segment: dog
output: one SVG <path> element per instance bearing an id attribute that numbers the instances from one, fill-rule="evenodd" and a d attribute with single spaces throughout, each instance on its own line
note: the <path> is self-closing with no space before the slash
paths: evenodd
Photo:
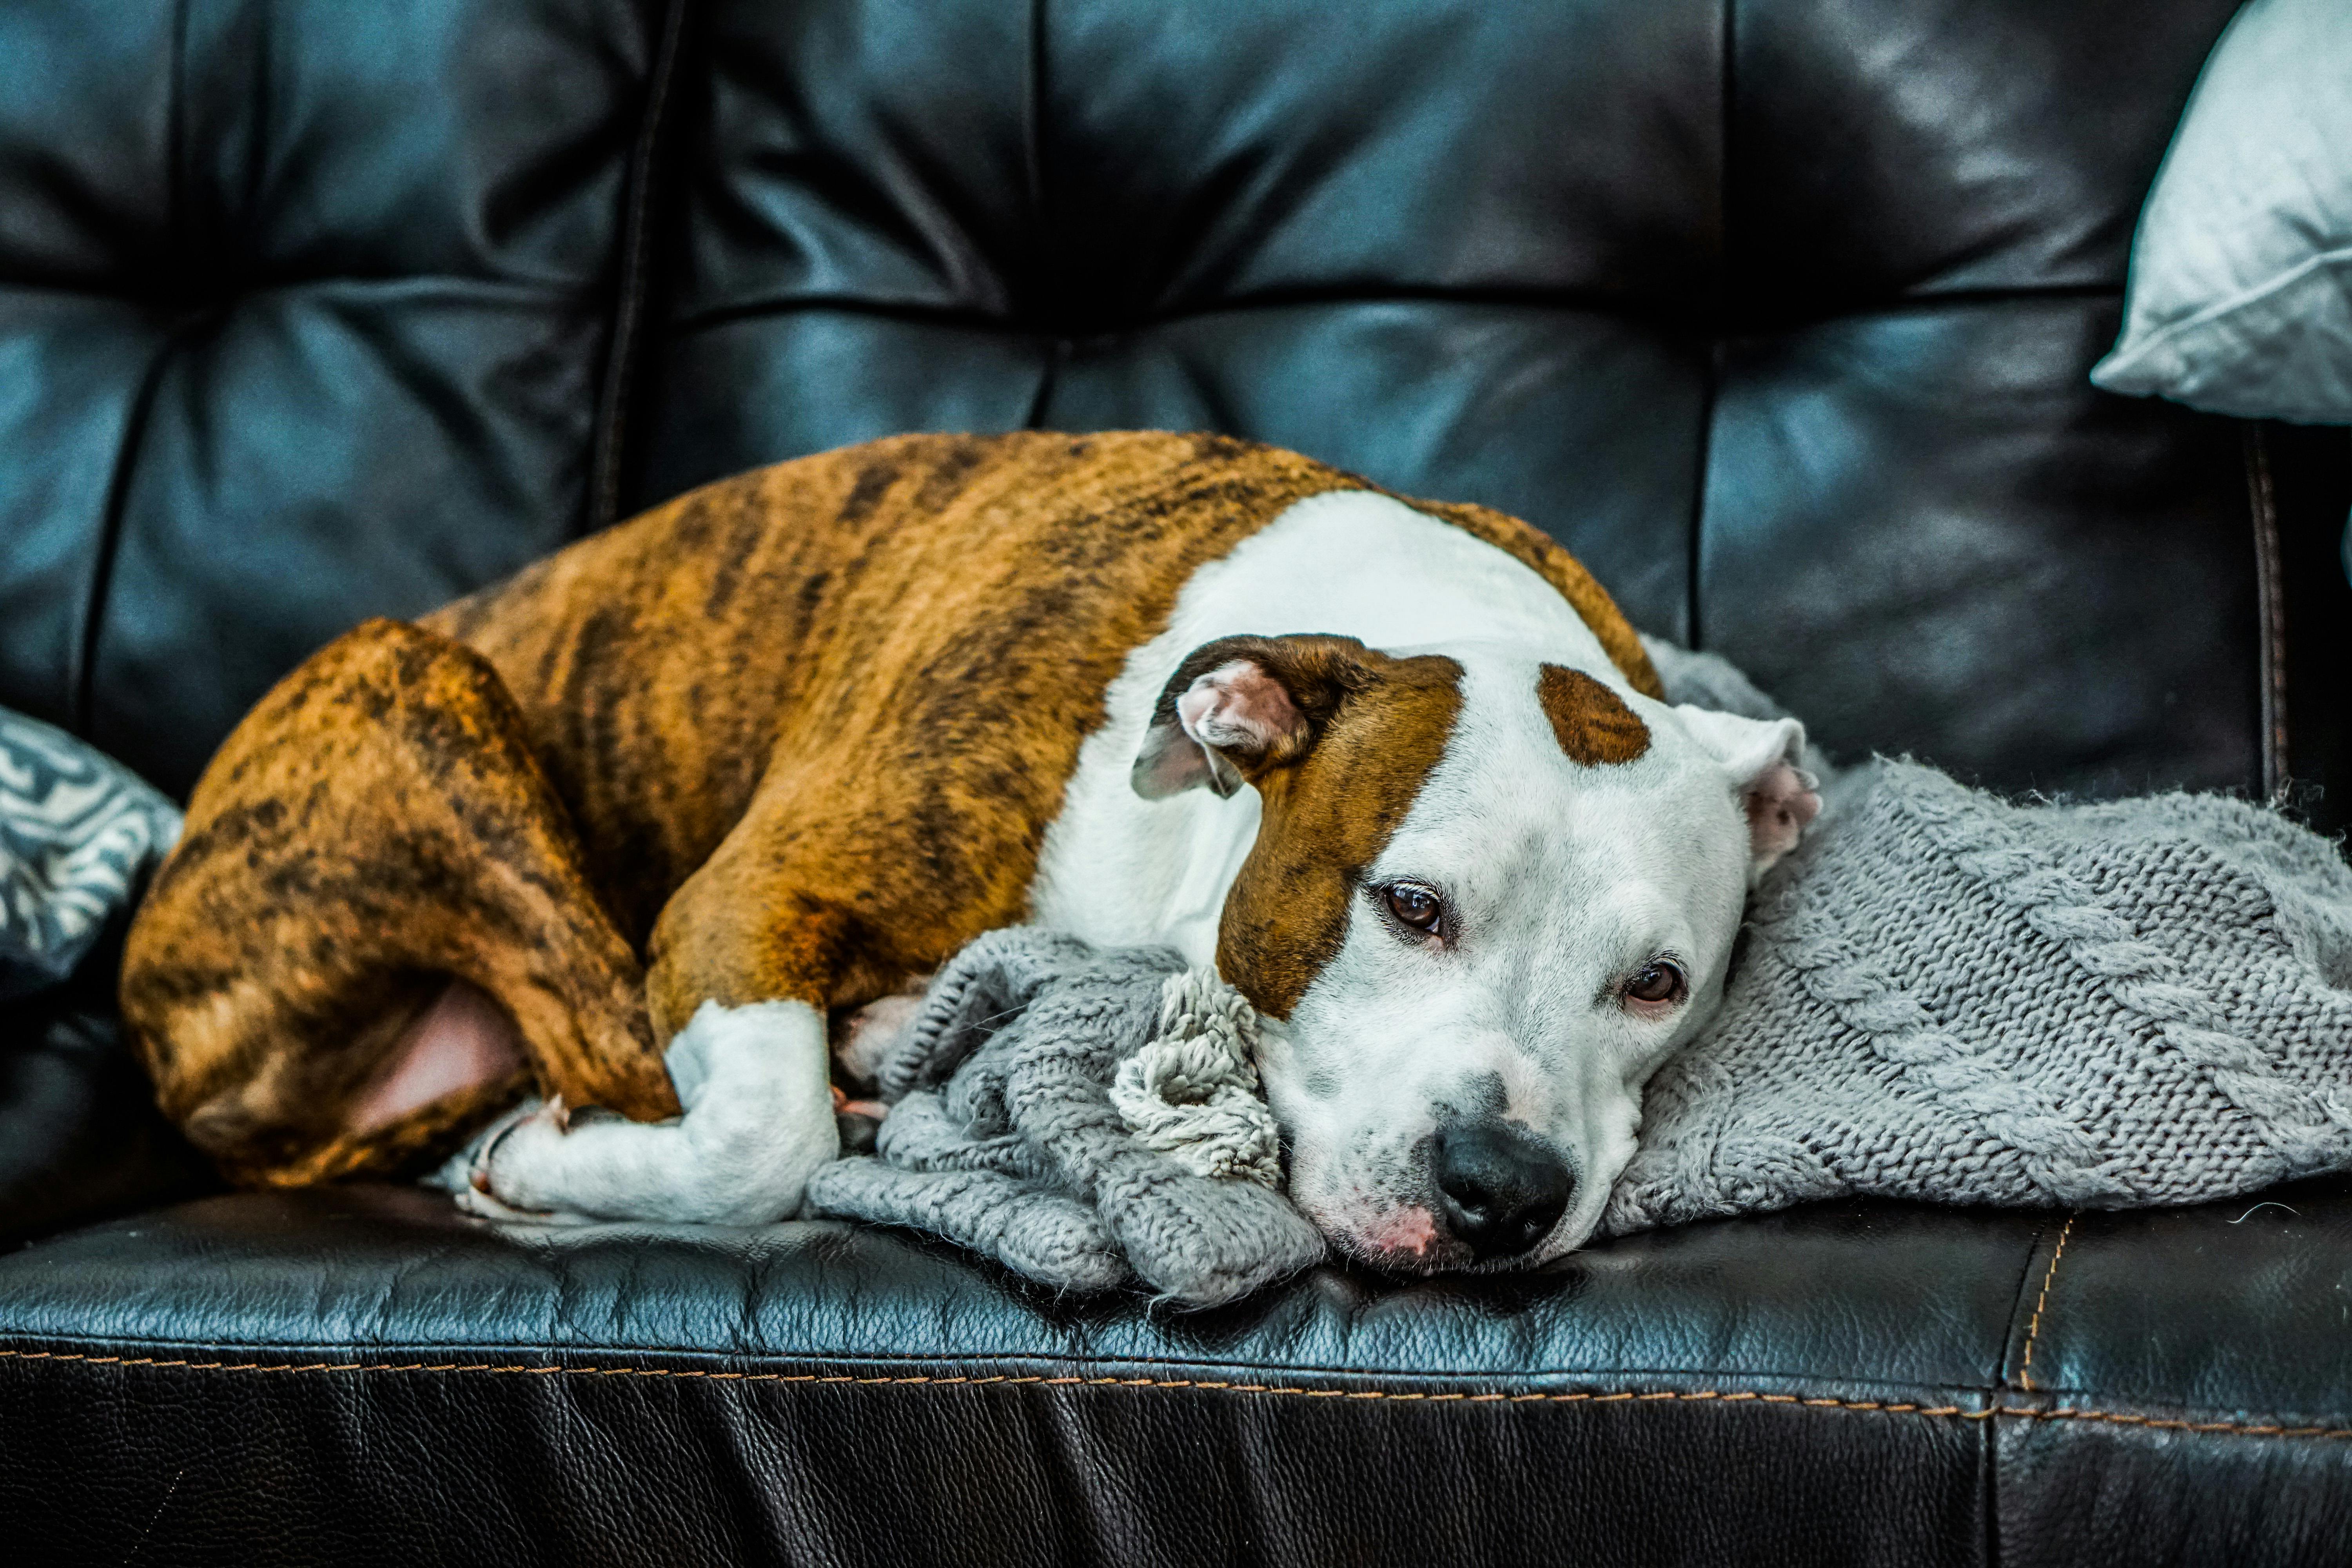
<path id="1" fill-rule="evenodd" d="M 1817 812 L 1800 727 L 1667 704 L 1637 636 L 1591 575 L 1539 531 L 1485 507 L 1413 500 L 1292 453 L 1216 435 L 904 437 L 785 463 L 701 488 L 411 624 L 373 619 L 320 650 L 262 700 L 213 758 L 129 934 L 121 1001 L 165 1112 L 236 1181 L 267 1186 L 417 1173 L 476 1139 L 470 1207 L 482 1213 L 761 1224 L 796 1212 L 809 1173 L 838 1153 L 830 1025 L 861 1008 L 871 1024 L 969 938 L 1026 918 L 1106 944 L 1163 943 L 1219 969 L 1266 1017 L 1261 1075 L 1286 1142 L 1292 1197 L 1344 1251 L 1398 1272 L 1525 1267 L 1580 1244 L 1633 1147 L 1643 1082 L 1717 1001 L 1748 890 Z M 534 1089 L 547 1103 L 478 1135 Z"/>

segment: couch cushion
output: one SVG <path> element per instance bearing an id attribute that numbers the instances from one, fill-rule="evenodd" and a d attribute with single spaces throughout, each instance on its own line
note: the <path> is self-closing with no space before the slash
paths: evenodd
<path id="1" fill-rule="evenodd" d="M 62 3 L 0 17 L 0 700 L 68 721 L 177 786 L 262 683 L 349 621 L 467 588 L 608 514 L 587 478 L 626 433 L 641 501 L 735 468 L 907 427 L 1205 424 L 1293 444 L 1412 491 L 1490 501 L 1541 521 L 1589 558 L 1645 624 L 1732 653 L 1845 748 L 1906 745 L 1998 784 L 2269 784 L 2316 720 L 2339 766 L 2347 595 L 2332 553 L 2352 481 L 2345 450 L 2103 396 L 2082 377 L 2115 322 L 2131 216 L 2229 1 L 1825 0 L 1308 5 L 705 2 L 667 95 L 649 90 L 654 27 L 620 0 L 409 0 L 359 26 L 302 0 L 169 8 Z M 893 1237 L 814 1226 L 693 1234 L 630 1227 L 500 1236 L 391 1188 L 207 1199 L 0 1255 L 0 1518 L 45 1561 L 497 1561 L 871 1559 L 1368 1560 L 2328 1561 L 2344 1537 L 2348 1410 L 2337 1291 L 2352 1264 L 2352 1194 L 2337 1183 L 2250 1215 L 2006 1216 L 1850 1205 L 1626 1239 L 1527 1279 L 1403 1287 L 1337 1271 L 1201 1320 L 1009 1291 L 982 1266 Z M 619 273 L 642 238 L 667 268 L 658 353 L 593 418 Z M 622 171 L 647 120 L 670 153 L 645 228 L 624 227 Z M 118 1058 L 98 1083 L 146 1134 Z"/>
<path id="2" fill-rule="evenodd" d="M 2043 1419 L 1998 1423 L 1996 1466 L 2008 1503 L 1998 1514 L 1998 1561 L 2004 1564 L 2071 1564 L 2111 1561 L 2224 1562 L 2322 1561 L 2351 1539 L 2352 1363 L 2345 1334 L 2352 1280 L 2352 1209 L 2341 1181 L 2273 1190 L 2263 1203 L 2241 1201 L 2203 1208 L 2070 1215 L 2039 1262 L 2021 1337 L 2013 1334 L 2015 1380 L 2048 1404 Z"/>
<path id="3" fill-rule="evenodd" d="M 0 1258 L 0 1503 L 28 1538 L 59 1542 L 58 1560 L 116 1560 L 142 1538 L 157 1561 L 581 1561 L 618 1540 L 669 1542 L 668 1561 L 932 1561 L 946 1543 L 974 1560 L 1529 1561 L 1574 1546 L 1580 1561 L 1978 1562 L 1996 1531 L 2008 1562 L 2080 1546 L 2070 1561 L 2202 1560 L 2224 1542 L 2249 1560 L 2322 1562 L 2352 1521 L 2352 1360 L 2339 1353 L 2340 1281 L 2352 1268 L 2352 1182 L 2286 1192 L 2294 1213 L 2239 1204 L 2159 1215 L 2060 1216 L 1845 1204 L 1627 1237 L 1524 1277 L 1408 1285 L 1328 1268 L 1244 1304 L 1195 1317 L 1153 1310 L 1137 1298 L 1060 1303 L 961 1255 L 893 1235 L 822 1224 L 698 1231 L 633 1226 L 501 1231 L 458 1217 L 437 1194 L 381 1187 L 210 1199 L 54 1238 Z M 2182 1483 L 2209 1474 L 2229 1478 L 2226 1501 Z"/>
<path id="4" fill-rule="evenodd" d="M 623 181 L 637 129 L 650 31 L 632 0 L 417 0 L 370 7 L 363 26 L 331 0 L 264 0 L 178 7 L 72 0 L 0 13 L 0 65 L 13 87 L 0 113 L 0 440 L 11 454 L 0 487 L 0 702 L 64 724 L 180 793 L 242 710 L 298 658 L 367 614 L 415 614 L 546 552 L 589 521 L 587 481 L 618 248 Z"/>
<path id="5" fill-rule="evenodd" d="M 216 1173 L 155 1109 L 152 1083 L 121 1036 L 110 996 L 112 963 L 121 952 L 119 931 L 101 954 L 103 965 L 78 984 L 0 1010 L 0 1246 L 93 1218 L 219 1189 Z"/>
<path id="6" fill-rule="evenodd" d="M 1410 493 L 1479 500 L 1531 519 L 1575 548 L 1643 626 L 1732 656 L 1845 754 L 1907 750 L 1995 786 L 2112 793 L 2158 785 L 2264 789 L 2289 765 L 2263 688 L 2271 620 L 2254 547 L 2265 521 L 2240 429 L 2100 395 L 2084 377 L 2116 327 L 2134 213 L 2230 0 L 2051 8 L 2017 0 L 1463 4 L 1414 0 L 1367 8 L 1197 0 L 1021 8 L 874 1 L 803 8 L 719 0 L 703 16 L 708 78 L 688 75 L 676 103 L 666 335 L 641 386 L 638 501 L 752 465 L 906 428 L 1212 426 L 1291 446 Z"/>

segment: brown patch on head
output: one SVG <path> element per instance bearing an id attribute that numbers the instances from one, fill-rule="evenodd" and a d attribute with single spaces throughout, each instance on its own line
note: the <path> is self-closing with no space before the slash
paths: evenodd
<path id="1" fill-rule="evenodd" d="M 1538 700 L 1563 752 L 1573 761 L 1589 766 L 1627 763 L 1646 753 L 1652 739 L 1645 724 L 1610 687 L 1580 670 L 1548 663 L 1541 665 L 1537 683 Z"/>
<path id="2" fill-rule="evenodd" d="M 1311 721 L 1307 741 L 1242 766 L 1261 795 L 1264 811 L 1256 842 L 1225 901 L 1217 954 L 1220 972 L 1262 1012 L 1285 1018 L 1345 941 L 1350 904 L 1364 873 L 1386 846 L 1443 754 L 1461 708 L 1461 666 L 1442 655 L 1399 658 L 1365 648 L 1352 638 L 1318 637 L 1264 639 L 1269 657 L 1301 674 L 1291 693 Z"/>

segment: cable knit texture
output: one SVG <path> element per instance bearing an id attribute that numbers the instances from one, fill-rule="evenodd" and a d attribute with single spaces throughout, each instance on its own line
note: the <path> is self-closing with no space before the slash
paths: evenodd
<path id="1" fill-rule="evenodd" d="M 1616 1232 L 1857 1193 L 1958 1204 L 2126 1206 L 2213 1200 L 2352 1164 L 2352 876 L 2332 846 L 2265 809 L 2227 799 L 2174 795 L 2111 804 L 2011 805 L 1912 763 L 1881 761 L 1838 781 L 1834 806 L 1753 900 L 1743 955 L 1715 1022 L 1649 1084 L 1639 1152 L 1614 1190 L 1604 1227 Z"/>
<path id="2" fill-rule="evenodd" d="M 1030 927 L 990 932 L 966 947 L 934 979 L 920 1010 L 883 1058 L 879 1089 L 891 1107 L 872 1155 L 823 1167 L 810 1184 L 810 1212 L 921 1228 L 996 1258 L 1019 1273 L 1060 1289 L 1096 1290 L 1139 1281 L 1175 1306 L 1205 1307 L 1234 1300 L 1321 1258 L 1320 1236 L 1278 1193 L 1278 1144 L 1273 1121 L 1257 1091 L 1255 1013 L 1210 970 L 1189 970 L 1167 949 L 1097 952 L 1078 939 Z"/>
<path id="3" fill-rule="evenodd" d="M 1958 1205 L 2137 1206 L 2214 1200 L 2352 1164 L 2352 874 L 2335 846 L 2263 807 L 2221 797 L 2174 795 L 2097 804 L 2011 805 L 1916 763 L 1883 760 L 1827 779 L 1825 815 L 1757 892 L 1723 1005 L 1711 1025 L 1650 1082 L 1638 1152 L 1614 1189 L 1602 1227 L 1612 1233 L 1860 1193 Z M 1779 711 L 1725 661 L 1649 641 L 1670 697 L 1765 718 Z"/>

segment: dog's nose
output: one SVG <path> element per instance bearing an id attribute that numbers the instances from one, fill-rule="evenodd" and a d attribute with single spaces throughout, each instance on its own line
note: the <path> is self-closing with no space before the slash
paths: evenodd
<path id="1" fill-rule="evenodd" d="M 1575 1184 L 1566 1163 L 1539 1138 L 1499 1121 L 1485 1120 L 1443 1127 L 1436 1136 L 1433 1163 L 1440 1217 L 1447 1229 L 1482 1259 L 1526 1252 L 1549 1232 L 1568 1205 Z"/>

